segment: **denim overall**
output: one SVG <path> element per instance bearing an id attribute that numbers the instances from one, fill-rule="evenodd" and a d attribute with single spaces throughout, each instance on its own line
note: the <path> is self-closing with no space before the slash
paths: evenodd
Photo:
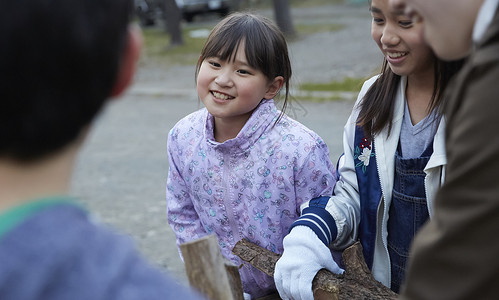
<path id="1" fill-rule="evenodd" d="M 400 141 L 395 156 L 395 171 L 393 193 L 392 200 L 389 208 L 388 233 L 388 248 L 391 264 L 391 288 L 394 292 L 398 293 L 404 280 L 410 245 L 416 233 L 429 217 L 424 181 L 426 175 L 424 169 L 428 162 L 433 151 L 433 143 L 431 142 L 419 158 L 402 159 Z"/>

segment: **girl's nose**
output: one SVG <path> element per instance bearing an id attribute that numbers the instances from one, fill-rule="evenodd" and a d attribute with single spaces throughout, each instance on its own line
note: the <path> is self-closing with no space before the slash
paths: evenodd
<path id="1" fill-rule="evenodd" d="M 386 25 L 383 31 L 381 38 L 381 43 L 384 45 L 389 46 L 393 46 L 397 45 L 400 41 L 400 37 L 398 35 L 396 31 L 392 26 L 388 25 Z"/>
<path id="2" fill-rule="evenodd" d="M 215 79 L 215 83 L 220 86 L 223 87 L 229 87 L 233 85 L 233 82 L 230 75 L 229 71 L 221 71 Z"/>

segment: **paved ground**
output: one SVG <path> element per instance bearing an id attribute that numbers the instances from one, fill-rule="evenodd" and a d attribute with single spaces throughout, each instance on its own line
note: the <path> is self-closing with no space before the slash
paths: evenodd
<path id="1" fill-rule="evenodd" d="M 166 152 L 166 140 L 169 129 L 182 117 L 200 107 L 194 89 L 194 66 L 172 66 L 167 69 L 162 69 L 152 66 L 142 66 L 133 86 L 122 99 L 111 102 L 105 111 L 99 118 L 81 154 L 73 180 L 72 193 L 80 198 L 97 217 L 134 238 L 139 248 L 151 262 L 158 265 L 172 274 L 182 283 L 186 283 L 183 265 L 178 256 L 174 237 L 166 220 L 165 184 L 168 166 Z M 332 22 L 346 25 L 341 31 L 319 33 L 304 37 L 290 44 L 295 84 L 301 82 L 327 82 L 347 76 L 361 77 L 373 74 L 382 59 L 369 33 L 370 19 L 367 5 L 353 6 L 331 6 L 292 10 L 296 22 Z M 320 134 L 330 146 L 332 160 L 341 153 L 341 142 L 342 128 L 353 106 L 353 98 L 341 101 L 317 103 L 303 101 L 293 104 L 291 115 Z M 271 16 L 269 10 L 261 13 Z"/>

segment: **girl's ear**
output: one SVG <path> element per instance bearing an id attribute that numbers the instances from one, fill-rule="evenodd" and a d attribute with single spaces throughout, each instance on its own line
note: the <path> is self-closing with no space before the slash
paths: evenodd
<path id="1" fill-rule="evenodd" d="M 282 76 L 278 76 L 274 78 L 274 79 L 269 85 L 266 93 L 264 97 L 266 99 L 270 99 L 274 98 L 277 93 L 279 92 L 282 87 L 284 82 L 284 78 Z"/>
<path id="2" fill-rule="evenodd" d="M 112 89 L 110 97 L 116 97 L 122 94 L 126 89 L 132 82 L 136 69 L 136 65 L 140 55 L 140 51 L 142 46 L 142 33 L 139 27 L 135 25 L 129 25 L 128 32 L 128 36 L 127 41 L 122 54 L 122 58 L 119 67 L 116 80 Z"/>

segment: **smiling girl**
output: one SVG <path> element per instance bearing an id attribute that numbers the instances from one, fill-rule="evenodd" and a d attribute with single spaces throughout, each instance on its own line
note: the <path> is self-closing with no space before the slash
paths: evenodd
<path id="1" fill-rule="evenodd" d="M 424 40 L 422 24 L 413 22 L 403 14 L 393 12 L 389 9 L 388 0 L 372 0 L 370 7 L 372 18 L 371 34 L 384 56 L 382 72 L 364 83 L 353 111 L 344 128 L 344 156 L 340 158 L 338 170 L 340 178 L 335 187 L 334 196 L 328 199 L 315 199 L 305 206 L 316 211 L 326 211 L 330 214 L 322 220 L 325 225 L 318 228 L 308 215 L 304 215 L 293 224 L 291 232 L 284 240 L 284 254 L 277 264 L 275 273 L 276 285 L 283 299 L 312 299 L 311 282 L 317 271 L 326 266 L 333 260 L 327 247 L 330 243 L 334 249 L 341 250 L 358 240 L 362 243 L 364 257 L 375 278 L 397 293 L 403 283 L 410 244 L 415 234 L 432 214 L 432 202 L 436 192 L 444 180 L 446 160 L 444 134 L 444 120 L 439 110 L 442 104 L 442 92 L 452 76 L 460 67 L 461 62 L 446 63 L 438 60 Z M 321 244 L 322 232 L 333 232 L 333 238 Z M 318 202 L 323 202 L 322 207 L 316 207 Z"/>
<path id="2" fill-rule="evenodd" d="M 287 100 L 291 68 L 285 39 L 277 27 L 266 18 L 246 13 L 236 13 L 225 18 L 213 29 L 204 46 L 197 67 L 197 92 L 205 108 L 191 114 L 179 121 L 170 132 L 168 139 L 169 171 L 167 185 L 168 220 L 176 235 L 178 245 L 210 234 L 217 235 L 223 255 L 238 265 L 244 264 L 240 271 L 244 291 L 254 297 L 260 297 L 275 291 L 273 279 L 242 261 L 230 252 L 237 241 L 247 239 L 277 253 L 282 253 L 282 239 L 299 215 L 301 203 L 322 195 L 331 195 L 335 184 L 335 170 L 329 159 L 329 151 L 324 141 L 316 134 L 301 124 L 277 110 L 273 99 L 285 85 L 284 108 Z"/>

